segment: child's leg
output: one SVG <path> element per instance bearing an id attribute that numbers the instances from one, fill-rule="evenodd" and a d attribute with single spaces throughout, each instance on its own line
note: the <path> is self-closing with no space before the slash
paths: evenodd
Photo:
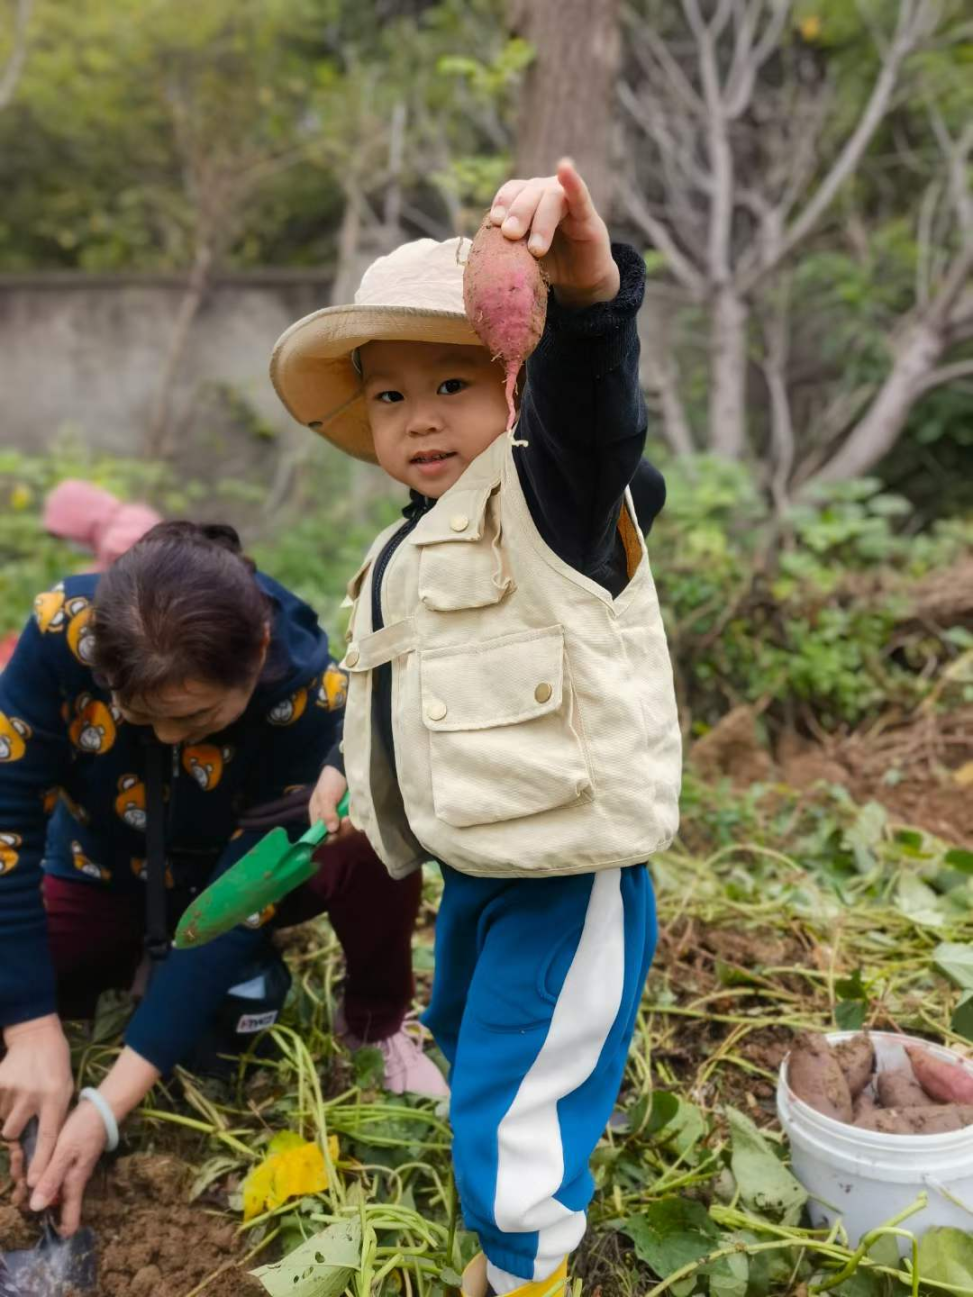
<path id="1" fill-rule="evenodd" d="M 319 872 L 282 903 L 276 917 L 277 926 L 290 926 L 326 912 L 344 951 L 347 973 L 343 1010 L 349 1031 L 364 1041 L 376 1041 L 392 1036 L 400 1029 L 413 999 L 412 937 L 421 899 L 421 872 L 400 881 L 394 881 L 361 832 L 320 848 L 315 857 Z"/>
<path id="2" fill-rule="evenodd" d="M 493 1290 L 506 1293 L 526 1281 L 546 1280 L 582 1239 L 593 1183 L 587 1162 L 610 1117 L 619 1089 L 656 934 L 653 892 L 647 868 L 641 866 L 567 878 L 506 880 L 500 897 L 492 880 L 462 879 L 465 892 L 483 885 L 493 895 L 481 912 L 475 972 L 470 982 L 455 1049 L 451 1107 L 456 1175 L 467 1225 L 480 1235 Z M 449 928 L 452 918 L 448 886 L 437 924 Z M 452 972 L 437 959 L 437 983 L 443 984 Z"/>

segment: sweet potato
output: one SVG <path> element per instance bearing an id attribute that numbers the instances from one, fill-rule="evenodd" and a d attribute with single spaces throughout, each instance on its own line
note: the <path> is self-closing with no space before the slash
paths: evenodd
<path id="1" fill-rule="evenodd" d="M 847 1082 L 852 1099 L 856 1099 L 868 1083 L 875 1066 L 875 1054 L 872 1041 L 866 1032 L 836 1045 L 833 1051 Z"/>
<path id="2" fill-rule="evenodd" d="M 876 1079 L 876 1090 L 882 1107 L 889 1109 L 901 1109 L 935 1105 L 937 1101 L 931 1098 L 916 1080 L 911 1068 L 902 1067 L 878 1072 Z"/>
<path id="3" fill-rule="evenodd" d="M 814 1109 L 837 1121 L 850 1123 L 852 1119 L 852 1100 L 847 1081 L 835 1055 L 825 1037 L 805 1032 L 798 1036 L 789 1056 L 787 1074 L 789 1086 L 795 1095 Z"/>
<path id="4" fill-rule="evenodd" d="M 876 1099 L 870 1091 L 865 1090 L 855 1098 L 853 1108 L 853 1124 L 860 1125 L 861 1123 L 860 1119 L 869 1115 L 876 1110 Z"/>
<path id="5" fill-rule="evenodd" d="M 466 313 L 480 339 L 493 356 L 503 359 L 506 380 L 505 387 L 508 410 L 508 433 L 517 419 L 514 395 L 517 379 L 523 364 L 536 347 L 543 333 L 547 308 L 547 285 L 540 265 L 528 249 L 526 239 L 510 240 L 487 217 L 475 237 L 465 266 L 463 288 Z"/>
<path id="6" fill-rule="evenodd" d="M 888 1109 L 875 1108 L 871 1113 L 864 1114 L 853 1123 L 859 1128 L 890 1134 L 929 1135 L 958 1130 L 973 1124 L 973 1104 L 947 1104 L 916 1107 Z"/>
<path id="7" fill-rule="evenodd" d="M 907 1046 L 906 1051 L 911 1061 L 916 1078 L 924 1091 L 933 1099 L 946 1103 L 973 1104 L 973 1074 L 960 1064 L 942 1060 L 927 1050 L 917 1046 Z"/>

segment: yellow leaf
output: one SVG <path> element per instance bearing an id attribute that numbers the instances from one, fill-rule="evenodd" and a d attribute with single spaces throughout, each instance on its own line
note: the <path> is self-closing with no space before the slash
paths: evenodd
<path id="1" fill-rule="evenodd" d="M 31 504 L 33 500 L 33 493 L 27 485 L 21 483 L 16 485 L 10 493 L 9 502 L 13 511 L 22 511 L 28 508 Z"/>
<path id="2" fill-rule="evenodd" d="M 973 760 L 964 764 L 954 771 L 952 777 L 954 782 L 962 787 L 973 785 Z"/>
<path id="3" fill-rule="evenodd" d="M 816 40 L 820 37 L 822 29 L 822 25 L 820 17 L 816 15 L 810 15 L 801 21 L 799 27 L 800 33 L 803 39 L 808 42 L 812 42 Z"/>
<path id="4" fill-rule="evenodd" d="M 328 1179 L 323 1152 L 318 1144 L 306 1141 L 297 1133 L 284 1131 L 276 1135 L 270 1143 L 267 1157 L 248 1174 L 242 1186 L 244 1219 L 248 1220 L 267 1211 L 274 1210 L 290 1198 L 321 1192 L 328 1187 Z M 338 1140 L 332 1135 L 329 1139 L 329 1153 L 333 1163 L 338 1157 Z"/>

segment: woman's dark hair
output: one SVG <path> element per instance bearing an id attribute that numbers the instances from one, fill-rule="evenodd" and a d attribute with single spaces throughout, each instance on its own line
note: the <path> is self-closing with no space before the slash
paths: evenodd
<path id="1" fill-rule="evenodd" d="M 175 521 L 158 524 L 109 568 L 100 579 L 94 602 L 93 670 L 123 700 L 141 699 L 166 687 L 196 679 L 233 688 L 251 684 L 258 669 L 267 625 L 272 621 L 272 603 L 256 582 L 254 563 L 242 554 L 239 536 L 231 526 Z"/>

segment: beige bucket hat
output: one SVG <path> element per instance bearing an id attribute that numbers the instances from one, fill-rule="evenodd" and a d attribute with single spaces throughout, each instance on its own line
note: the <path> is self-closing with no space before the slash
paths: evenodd
<path id="1" fill-rule="evenodd" d="M 464 311 L 463 295 L 464 239 L 455 238 L 441 242 L 426 238 L 406 243 L 368 267 L 352 304 L 324 308 L 297 321 L 282 334 L 274 348 L 270 369 L 272 383 L 286 408 L 294 418 L 357 459 L 376 462 L 363 396 L 360 376 L 353 362 L 353 351 L 370 341 L 392 340 L 481 345 Z"/>

